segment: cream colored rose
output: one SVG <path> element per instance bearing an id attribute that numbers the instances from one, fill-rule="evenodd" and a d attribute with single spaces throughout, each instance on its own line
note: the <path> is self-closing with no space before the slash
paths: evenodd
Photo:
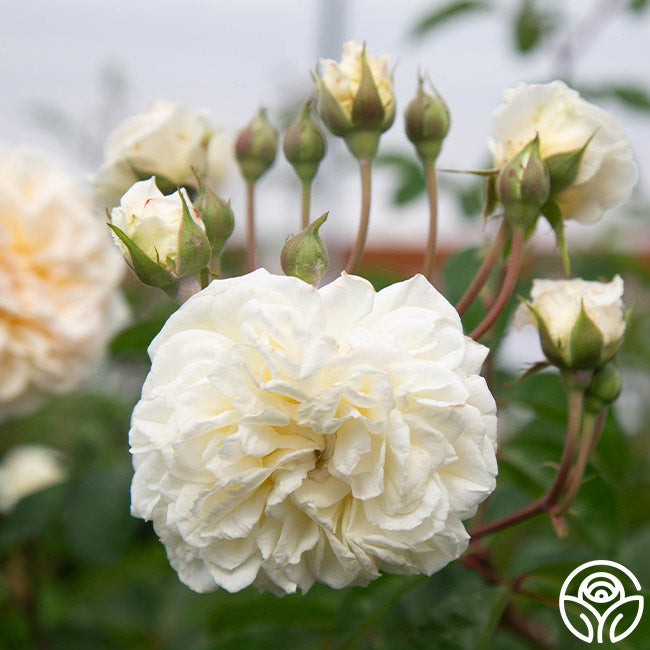
<path id="1" fill-rule="evenodd" d="M 565 219 L 571 218 L 583 222 L 594 222 L 601 218 L 604 211 L 619 205 L 629 198 L 637 179 L 637 171 L 627 139 L 612 116 L 602 109 L 581 98 L 579 93 L 558 80 L 547 84 L 531 85 L 522 83 L 504 93 L 504 101 L 492 115 L 497 136 L 490 144 L 494 157 L 495 166 L 499 167 L 511 159 L 539 134 L 542 158 L 579 149 L 593 136 L 582 157 L 576 178 L 571 185 L 553 197 L 559 206 Z"/>
<path id="2" fill-rule="evenodd" d="M 178 191 L 166 196 L 158 189 L 154 177 L 147 180 L 137 182 L 123 195 L 119 206 L 111 210 L 111 223 L 119 228 L 139 246 L 145 254 L 171 272 L 175 272 L 179 249 L 179 234 L 183 213 L 183 204 Z M 184 189 L 181 189 L 191 215 L 205 233 L 205 227 Z M 124 255 L 129 259 L 128 251 L 122 242 L 114 235 L 114 240 L 123 251 Z"/>
<path id="3" fill-rule="evenodd" d="M 316 580 L 335 588 L 367 584 L 382 572 L 431 575 L 466 549 L 469 539 L 462 523 L 495 487 L 496 410 L 494 400 L 479 372 L 488 350 L 464 336 L 458 313 L 421 275 L 377 292 L 363 279 L 345 274 L 319 290 L 297 279 L 272 275 L 261 269 L 243 277 L 215 281 L 185 303 L 173 314 L 148 349 L 153 363 L 132 418 L 130 440 L 135 472 L 131 491 L 133 516 L 151 520 L 180 579 L 196 591 L 207 592 L 220 586 L 234 593 L 252 584 L 279 593 L 308 590 Z"/>
<path id="4" fill-rule="evenodd" d="M 342 57 L 340 63 L 330 59 L 321 60 L 322 81 L 332 95 L 338 102 L 348 119 L 352 123 L 352 109 L 354 100 L 359 90 L 362 73 L 362 57 L 363 47 L 353 41 L 343 42 L 342 51 Z M 393 116 L 395 111 L 395 105 L 392 76 L 388 68 L 388 54 L 377 57 L 366 52 L 366 58 L 386 116 Z"/>
<path id="5" fill-rule="evenodd" d="M 0 147 L 0 417 L 36 406 L 45 394 L 71 391 L 86 377 L 102 354 L 109 339 L 125 320 L 125 307 L 117 290 L 123 273 L 123 264 L 109 237 L 105 223 L 93 215 L 90 205 L 73 180 L 55 162 L 33 151 Z"/>
<path id="6" fill-rule="evenodd" d="M 520 304 L 515 314 L 515 323 L 519 328 L 529 323 L 540 329 L 540 319 L 543 324 L 542 343 L 545 352 L 552 362 L 565 367 L 573 367 L 583 352 L 580 348 L 581 338 L 575 325 L 580 321 L 582 309 L 587 317 L 600 333 L 602 340 L 594 366 L 602 365 L 613 356 L 620 345 L 626 328 L 625 309 L 622 299 L 623 291 L 623 280 L 618 275 L 610 282 L 585 281 L 579 278 L 567 280 L 558 280 L 534 279 L 530 304 Z"/>
<path id="7" fill-rule="evenodd" d="M 147 112 L 127 118 L 110 134 L 105 145 L 104 162 L 93 178 L 96 204 L 103 210 L 117 205 L 121 197 L 132 184 L 155 174 L 161 177 L 173 186 L 196 186 L 196 180 L 192 172 L 193 167 L 213 184 L 218 182 L 222 176 L 226 150 L 219 135 L 212 145 L 214 130 L 209 121 L 206 112 L 193 110 L 183 105 L 159 100 Z"/>
<path id="8" fill-rule="evenodd" d="M 60 453 L 49 447 L 38 445 L 19 445 L 6 452 L 0 462 L 0 512 L 6 514 L 23 498 L 35 492 L 65 480 L 67 473 L 66 463 Z"/>

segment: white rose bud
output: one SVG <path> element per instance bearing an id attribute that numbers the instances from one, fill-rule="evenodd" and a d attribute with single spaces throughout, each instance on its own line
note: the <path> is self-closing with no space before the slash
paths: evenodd
<path id="1" fill-rule="evenodd" d="M 222 157 L 228 156 L 224 145 L 211 145 L 214 131 L 205 111 L 196 111 L 182 105 L 165 101 L 157 101 L 147 112 L 127 118 L 109 135 L 105 147 L 103 164 L 92 179 L 96 203 L 102 211 L 118 204 L 121 197 L 133 183 L 155 175 L 164 191 L 171 191 L 178 186 L 195 187 L 196 181 L 192 168 L 204 176 L 213 184 L 218 182 L 223 174 L 224 168 Z"/>
<path id="2" fill-rule="evenodd" d="M 490 142 L 496 167 L 500 167 L 513 157 L 538 135 L 541 155 L 549 167 L 551 178 L 551 199 L 558 205 L 563 219 L 574 219 L 581 222 L 593 222 L 600 219 L 604 211 L 619 205 L 628 199 L 637 180 L 637 171 L 627 139 L 612 116 L 602 109 L 581 98 L 579 93 L 558 80 L 547 84 L 531 85 L 522 83 L 504 93 L 504 101 L 494 113 L 493 117 L 497 138 Z"/>
<path id="3" fill-rule="evenodd" d="M 166 196 L 157 188 L 156 181 L 154 177 L 135 183 L 123 196 L 119 206 L 111 210 L 110 219 L 115 241 L 136 274 L 144 283 L 166 289 L 177 279 L 196 274 L 208 265 L 211 255 L 211 248 L 206 236 L 205 226 L 190 201 L 184 189 Z"/>
<path id="4" fill-rule="evenodd" d="M 320 61 L 321 75 L 317 77 L 318 111 L 324 123 L 332 133 L 344 137 L 353 155 L 373 157 L 376 152 L 379 135 L 391 126 L 395 117 L 395 101 L 393 89 L 392 75 L 388 68 L 388 55 L 376 57 L 367 53 L 365 47 L 350 40 L 342 45 L 343 52 L 340 64 L 328 58 Z"/>
<path id="5" fill-rule="evenodd" d="M 62 455 L 52 448 L 39 445 L 19 445 L 6 452 L 0 464 L 0 512 L 6 514 L 23 498 L 33 493 L 63 481 L 67 475 L 67 468 Z"/>
<path id="6" fill-rule="evenodd" d="M 623 301 L 623 280 L 617 275 L 611 282 L 606 283 L 576 279 L 558 281 L 539 279 L 534 280 L 530 302 L 519 306 L 515 315 L 515 322 L 518 328 L 530 323 L 539 329 L 541 343 L 545 354 L 551 363 L 563 369 L 596 369 L 601 367 L 616 353 L 622 342 L 626 326 Z"/>

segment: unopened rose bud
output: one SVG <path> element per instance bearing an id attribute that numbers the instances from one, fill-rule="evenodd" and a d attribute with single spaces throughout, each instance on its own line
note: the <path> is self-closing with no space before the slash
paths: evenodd
<path id="1" fill-rule="evenodd" d="M 320 163 L 325 154 L 326 144 L 324 135 L 312 116 L 312 101 L 308 100 L 303 107 L 300 115 L 287 129 L 284 136 L 283 148 L 285 156 L 292 165 L 300 180 L 304 182 L 310 182 L 316 174 Z"/>
<path id="2" fill-rule="evenodd" d="M 281 256 L 281 266 L 286 275 L 297 277 L 310 284 L 317 285 L 327 269 L 328 263 L 328 255 L 326 247 L 318 233 L 319 227 L 327 220 L 328 212 L 315 220 L 299 233 L 289 238 L 282 249 Z"/>
<path id="3" fill-rule="evenodd" d="M 387 56 L 375 57 L 367 53 L 365 47 L 350 41 L 343 44 L 343 55 L 340 63 L 330 60 L 321 60 L 321 75 L 317 74 L 318 112 L 328 129 L 336 135 L 344 137 L 349 148 L 356 157 L 373 158 L 376 153 L 380 135 L 392 125 L 395 117 L 395 102 L 391 75 L 387 65 Z"/>
<path id="4" fill-rule="evenodd" d="M 116 242 L 123 252 L 126 260 L 143 283 L 169 291 L 181 278 L 195 275 L 208 265 L 211 254 L 210 246 L 205 233 L 205 227 L 183 189 L 166 197 L 161 193 L 153 178 L 135 183 L 123 196 L 119 205 L 110 212 L 110 225 Z"/>
<path id="5" fill-rule="evenodd" d="M 261 109 L 251 123 L 238 134 L 235 147 L 235 154 L 243 176 L 248 182 L 255 182 L 269 169 L 275 158 L 277 150 L 278 132 L 268 120 L 265 109 Z"/>
<path id="6" fill-rule="evenodd" d="M 497 176 L 496 189 L 498 198 L 504 208 L 505 215 L 512 227 L 521 227 L 526 228 L 534 223 L 540 214 L 541 209 L 548 200 L 550 193 L 549 173 L 540 155 L 539 146 L 539 139 L 537 136 L 529 143 L 512 159 L 501 167 Z"/>
<path id="7" fill-rule="evenodd" d="M 621 298 L 623 291 L 623 280 L 617 275 L 610 283 L 584 281 L 578 278 L 570 280 L 534 280 L 530 302 L 520 305 L 515 316 L 515 322 L 520 327 L 526 324 L 534 324 L 538 329 L 542 348 L 549 361 L 561 369 L 574 370 L 594 370 L 602 367 L 612 358 L 621 345 L 626 326 L 623 302 Z"/>
<path id="8" fill-rule="evenodd" d="M 598 413 L 611 404 L 616 400 L 620 393 L 622 384 L 620 371 L 614 361 L 610 361 L 594 373 L 591 383 L 586 391 L 585 398 L 585 408 L 592 413 Z"/>
<path id="9" fill-rule="evenodd" d="M 213 259 L 219 258 L 227 240 L 233 232 L 234 226 L 234 215 L 229 202 L 225 201 L 210 188 L 202 177 L 196 174 L 197 181 L 199 186 L 199 195 L 193 204 L 205 227 L 206 235 L 211 247 Z"/>
<path id="10" fill-rule="evenodd" d="M 415 146 L 418 154 L 423 161 L 431 163 L 435 162 L 440 152 L 443 141 L 449 131 L 450 121 L 450 115 L 446 104 L 440 95 L 434 90 L 434 95 L 427 93 L 424 89 L 423 79 L 419 79 L 417 95 L 408 105 L 405 114 L 405 124 L 407 137 Z"/>

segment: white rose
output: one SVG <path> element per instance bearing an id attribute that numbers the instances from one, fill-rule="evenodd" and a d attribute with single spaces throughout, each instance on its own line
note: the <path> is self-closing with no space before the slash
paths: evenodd
<path id="1" fill-rule="evenodd" d="M 342 44 L 342 57 L 340 63 L 330 59 L 322 59 L 320 63 L 322 74 L 322 81 L 332 95 L 337 101 L 348 119 L 352 122 L 352 105 L 360 87 L 362 72 L 362 57 L 363 47 L 352 40 Z M 388 54 L 377 57 L 366 52 L 366 58 L 386 116 L 390 116 L 391 123 L 395 110 L 395 105 L 392 76 L 388 67 Z"/>
<path id="2" fill-rule="evenodd" d="M 0 147 L 0 418 L 37 406 L 44 395 L 73 390 L 89 374 L 104 351 L 108 341 L 125 320 L 125 306 L 117 290 L 123 274 L 123 264 L 111 241 L 104 222 L 93 215 L 90 205 L 73 180 L 51 160 L 33 151 Z"/>
<path id="3" fill-rule="evenodd" d="M 67 468 L 62 455 L 57 451 L 49 447 L 38 445 L 20 445 L 10 449 L 4 455 L 0 464 L 0 512 L 6 514 L 23 498 L 35 492 L 63 481 L 67 476 Z"/>
<path id="4" fill-rule="evenodd" d="M 166 196 L 158 189 L 154 177 L 147 180 L 136 182 L 123 196 L 118 207 L 113 208 L 111 212 L 111 223 L 121 230 L 141 248 L 146 255 L 171 272 L 175 272 L 179 251 L 179 234 L 183 213 L 183 204 L 178 191 Z M 180 189 L 190 213 L 199 227 L 205 232 L 205 226 L 199 217 L 184 189 Z M 114 239 L 128 260 L 130 255 L 124 244 L 114 234 Z"/>
<path id="5" fill-rule="evenodd" d="M 420 275 L 376 293 L 366 280 L 345 274 L 319 290 L 293 277 L 274 276 L 261 269 L 243 277 L 214 281 L 175 312 L 149 347 L 152 367 L 133 415 L 130 436 L 135 472 L 131 490 L 133 516 L 151 520 L 180 579 L 197 592 L 207 592 L 220 586 L 234 593 L 252 584 L 278 593 L 308 590 L 316 580 L 335 588 L 367 584 L 382 572 L 430 575 L 464 552 L 469 540 L 462 523 L 495 487 L 496 406 L 479 371 L 488 350 L 464 336 L 457 311 Z"/>
<path id="6" fill-rule="evenodd" d="M 118 204 L 121 197 L 133 183 L 155 174 L 168 181 L 173 185 L 195 187 L 196 180 L 192 172 L 193 167 L 212 183 L 218 183 L 223 172 L 215 161 L 215 153 L 221 151 L 225 154 L 225 147 L 210 147 L 213 130 L 205 111 L 195 111 L 185 106 L 170 102 L 158 101 L 146 112 L 125 119 L 109 136 L 105 145 L 104 162 L 93 178 L 96 202 L 102 211 Z"/>
<path id="7" fill-rule="evenodd" d="M 580 97 L 579 93 L 558 80 L 547 84 L 531 85 L 522 83 L 504 93 L 504 101 L 494 113 L 493 118 L 497 139 L 490 142 L 496 168 L 512 158 L 539 133 L 541 156 L 545 159 L 553 155 L 579 149 L 593 136 L 582 157 L 576 178 L 572 184 L 554 197 L 565 219 L 571 218 L 583 222 L 596 222 L 607 209 L 620 205 L 629 198 L 637 179 L 637 171 L 627 139 L 612 116 L 603 109 L 588 102 Z"/>
<path id="8" fill-rule="evenodd" d="M 617 275 L 610 283 L 587 281 L 578 278 L 558 281 L 542 279 L 534 279 L 530 304 L 520 304 L 515 314 L 515 324 L 520 328 L 530 323 L 539 329 L 541 320 L 543 327 L 541 340 L 546 354 L 552 362 L 565 367 L 573 367 L 584 351 L 580 349 L 580 337 L 575 331 L 582 309 L 590 321 L 599 330 L 602 340 L 596 365 L 600 366 L 610 359 L 620 346 L 626 328 L 625 309 L 622 299 L 623 291 L 623 280 Z M 574 334 L 577 338 L 571 339 Z"/>

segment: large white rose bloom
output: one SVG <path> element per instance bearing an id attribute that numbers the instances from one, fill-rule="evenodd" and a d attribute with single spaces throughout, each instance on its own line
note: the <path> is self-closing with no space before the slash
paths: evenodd
<path id="1" fill-rule="evenodd" d="M 192 169 L 207 177 L 210 184 L 217 184 L 223 177 L 227 163 L 227 148 L 221 134 L 216 133 L 208 118 L 207 112 L 194 110 L 180 104 L 166 101 L 157 101 L 146 112 L 126 118 L 109 136 L 105 145 L 103 164 L 92 179 L 96 203 L 102 210 L 111 208 L 119 204 L 120 198 L 132 184 L 156 174 L 164 178 L 174 186 L 197 186 Z"/>
<path id="2" fill-rule="evenodd" d="M 0 146 L 0 418 L 38 406 L 44 394 L 72 391 L 90 373 L 101 356 L 110 337 L 125 322 L 125 308 L 118 291 L 124 268 L 120 255 L 113 245 L 105 223 L 94 215 L 88 202 L 70 176 L 53 161 L 35 151 Z"/>
<path id="3" fill-rule="evenodd" d="M 251 585 L 278 593 L 308 590 L 316 580 L 335 588 L 367 584 L 382 572 L 431 575 L 466 550 L 469 537 L 461 523 L 495 487 L 496 409 L 493 397 L 479 371 L 488 350 L 463 335 L 458 313 L 421 275 L 377 292 L 363 279 L 345 274 L 319 290 L 297 279 L 258 270 L 243 277 L 214 281 L 173 314 L 148 349 L 153 365 L 133 414 L 130 436 L 135 472 L 131 489 L 133 515 L 152 521 L 181 580 L 199 593 L 222 587 L 233 592 Z"/>
<path id="4" fill-rule="evenodd" d="M 65 461 L 61 453 L 50 447 L 39 445 L 19 445 L 7 451 L 0 462 L 0 513 L 8 513 L 18 501 L 35 492 L 65 480 L 68 472 Z"/>
<path id="5" fill-rule="evenodd" d="M 582 157 L 577 176 L 571 185 L 554 197 L 565 218 L 587 223 L 599 220 L 605 210 L 618 206 L 629 198 L 638 177 L 628 140 L 613 117 L 603 109 L 584 100 L 577 92 L 558 80 L 545 84 L 531 85 L 523 83 L 505 91 L 503 102 L 492 115 L 497 137 L 489 143 L 494 156 L 495 167 L 499 167 L 516 155 L 539 133 L 541 155 L 545 159 L 553 155 L 579 149 L 593 136 Z"/>

